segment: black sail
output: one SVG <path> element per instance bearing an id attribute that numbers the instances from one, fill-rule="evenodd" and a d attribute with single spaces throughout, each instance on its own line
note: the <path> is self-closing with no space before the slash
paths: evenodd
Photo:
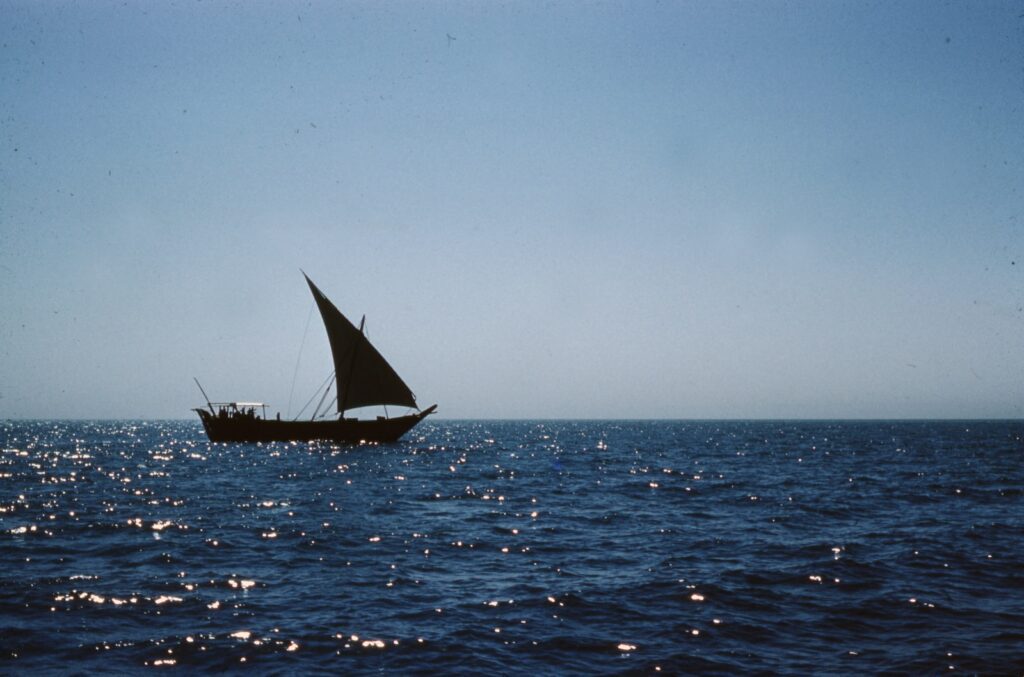
<path id="1" fill-rule="evenodd" d="M 334 360 L 336 375 L 339 413 L 358 407 L 389 404 L 417 408 L 412 392 L 385 359 L 372 345 L 362 332 L 353 325 L 314 284 L 306 275 L 307 281 L 323 318 Z"/>

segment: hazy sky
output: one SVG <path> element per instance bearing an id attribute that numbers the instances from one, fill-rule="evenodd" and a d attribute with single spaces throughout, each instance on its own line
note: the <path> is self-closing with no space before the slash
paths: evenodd
<path id="1" fill-rule="evenodd" d="M 355 322 L 365 312 L 370 337 L 426 405 L 436 402 L 445 417 L 1024 417 L 1024 2 L 211 2 L 0 2 L 0 417 L 185 418 L 202 400 L 191 379 L 197 375 L 213 399 L 259 399 L 294 413 L 332 369 L 326 337 L 315 313 L 300 348 L 313 304 L 300 268 Z"/>

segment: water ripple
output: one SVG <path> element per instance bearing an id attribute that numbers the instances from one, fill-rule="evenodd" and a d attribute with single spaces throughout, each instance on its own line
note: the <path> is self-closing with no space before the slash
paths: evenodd
<path id="1" fill-rule="evenodd" d="M 327 444 L 211 445 L 192 422 L 38 422 L 0 423 L 0 670 L 18 672 L 77 670 L 132 673 L 147 669 L 284 672 L 708 673 L 909 672 L 1011 672 L 1024 670 L 1024 599 L 1012 592 L 1024 586 L 1024 429 L 1019 422 L 430 422 L 400 444 L 345 447 Z"/>

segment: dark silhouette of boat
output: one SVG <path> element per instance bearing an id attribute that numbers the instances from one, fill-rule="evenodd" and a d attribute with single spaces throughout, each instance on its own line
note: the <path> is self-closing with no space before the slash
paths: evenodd
<path id="1" fill-rule="evenodd" d="M 436 410 L 436 404 L 420 411 L 410 389 L 367 338 L 363 330 L 365 317 L 357 329 L 309 279 L 305 276 L 321 314 L 328 336 L 333 357 L 337 404 L 337 419 L 317 420 L 316 410 L 311 420 L 293 420 L 267 419 L 265 405 L 257 402 L 211 403 L 207 397 L 207 407 L 194 409 L 200 417 L 209 439 L 214 442 L 256 442 L 321 440 L 346 443 L 395 441 Z M 374 419 L 345 418 L 345 412 L 356 407 L 380 406 L 395 405 L 417 409 L 416 413 L 396 417 L 378 416 Z M 320 404 L 326 399 L 326 390 Z"/>

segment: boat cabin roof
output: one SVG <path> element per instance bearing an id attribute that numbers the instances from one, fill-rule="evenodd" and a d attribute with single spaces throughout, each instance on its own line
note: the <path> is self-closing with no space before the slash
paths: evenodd
<path id="1" fill-rule="evenodd" d="M 258 402 L 212 402 L 211 405 L 215 407 L 242 408 L 250 408 L 263 407 L 268 406 L 264 403 Z"/>

